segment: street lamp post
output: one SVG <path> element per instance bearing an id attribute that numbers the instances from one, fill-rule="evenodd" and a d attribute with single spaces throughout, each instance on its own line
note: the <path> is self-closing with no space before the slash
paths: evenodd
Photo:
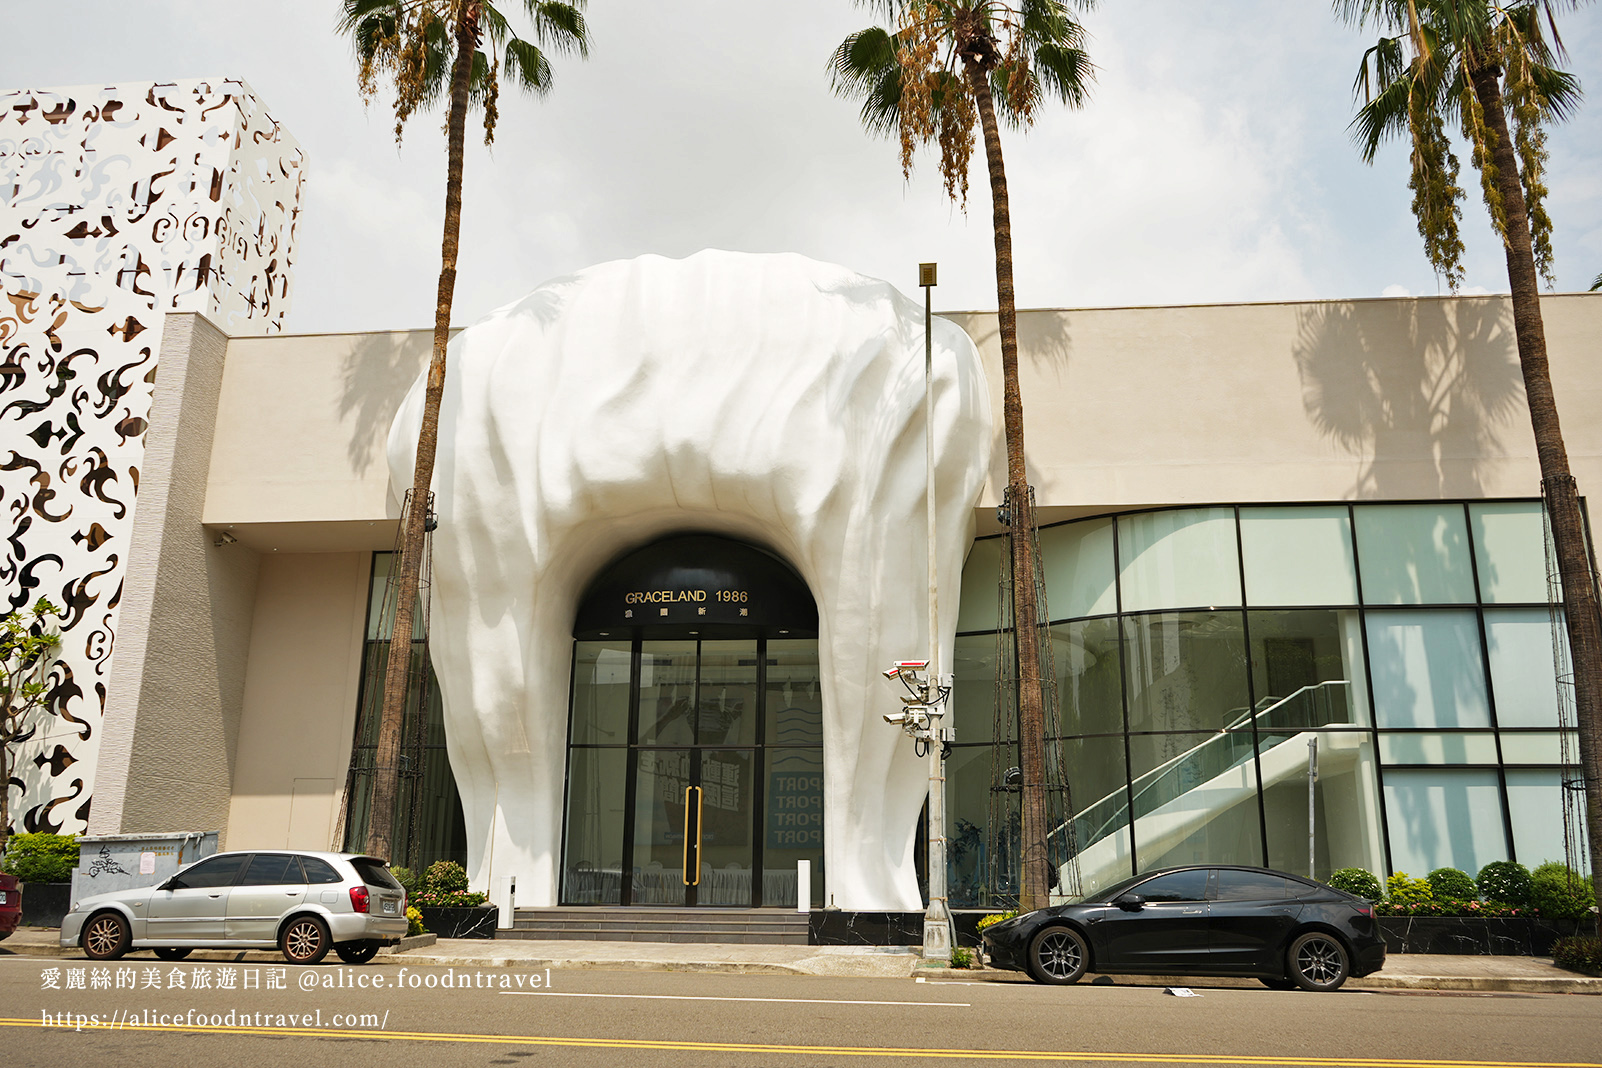
<path id="1" fill-rule="evenodd" d="M 924 926 L 924 960 L 949 963 L 952 951 L 952 928 L 946 886 L 944 746 L 955 736 L 952 729 L 941 725 L 951 688 L 939 666 L 938 584 L 933 433 L 932 319 L 930 290 L 936 283 L 936 264 L 920 264 L 920 284 L 925 290 L 925 397 L 929 653 L 925 659 L 898 660 L 882 673 L 886 678 L 900 682 L 906 692 L 901 696 L 902 710 L 884 715 L 885 722 L 900 726 L 914 742 L 915 752 L 929 760 L 928 811 L 928 902 Z"/>
<path id="2" fill-rule="evenodd" d="M 924 924 L 924 959 L 950 961 L 952 934 L 947 888 L 944 744 L 951 730 L 941 726 L 938 716 L 931 724 L 928 745 L 929 776 L 928 811 L 928 902 Z M 924 291 L 926 477 L 928 586 L 929 676 L 934 696 L 944 692 L 940 660 L 940 633 L 938 623 L 938 574 L 933 419 L 932 332 L 932 289 L 937 283 L 936 263 L 919 264 L 919 283 Z"/>

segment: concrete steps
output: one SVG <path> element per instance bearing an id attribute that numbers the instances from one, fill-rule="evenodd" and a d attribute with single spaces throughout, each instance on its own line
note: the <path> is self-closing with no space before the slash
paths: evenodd
<path id="1" fill-rule="evenodd" d="M 777 909 L 554 907 L 515 910 L 512 929 L 496 931 L 497 939 L 624 941 L 640 942 L 808 945 L 808 916 L 793 910 Z"/>

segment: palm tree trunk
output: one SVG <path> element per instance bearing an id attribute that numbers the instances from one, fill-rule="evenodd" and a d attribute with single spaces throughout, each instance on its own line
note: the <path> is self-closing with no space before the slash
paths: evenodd
<path id="1" fill-rule="evenodd" d="M 1602 623 L 1594 574 L 1590 565 L 1576 482 L 1571 474 L 1550 377 L 1528 217 L 1513 144 L 1508 128 L 1499 83 L 1500 68 L 1485 64 L 1472 71 L 1473 87 L 1495 141 L 1492 150 L 1506 216 L 1505 254 L 1512 298 L 1517 344 L 1561 579 L 1563 601 L 1573 669 L 1579 749 L 1585 788 L 1587 835 L 1598 905 L 1602 906 L 1602 820 L 1602 645 Z"/>
<path id="2" fill-rule="evenodd" d="M 1022 879 L 1019 908 L 1026 912 L 1049 904 L 1048 838 L 1045 772 L 1045 729 L 1035 576 L 1034 520 L 1026 470 L 1014 292 L 1009 200 L 998 126 L 987 71 L 975 55 L 962 55 L 981 121 L 992 195 L 999 329 L 1002 355 L 1004 433 L 1007 458 L 1015 638 L 1018 668 L 1021 795 Z"/>
<path id="3" fill-rule="evenodd" d="M 426 385 L 421 429 L 417 446 L 411 503 L 408 510 L 394 586 L 396 593 L 396 610 L 386 667 L 379 732 L 376 748 L 373 790 L 365 851 L 389 860 L 394 844 L 394 806 L 399 787 L 399 764 L 402 729 L 410 678 L 412 637 L 431 481 L 436 457 L 439 414 L 445 378 L 447 346 L 458 254 L 465 133 L 472 62 L 479 40 L 479 5 L 477 0 L 460 0 L 455 19 L 456 54 L 453 65 L 448 123 L 448 165 L 442 245 L 442 264 L 438 281 L 433 347 Z"/>

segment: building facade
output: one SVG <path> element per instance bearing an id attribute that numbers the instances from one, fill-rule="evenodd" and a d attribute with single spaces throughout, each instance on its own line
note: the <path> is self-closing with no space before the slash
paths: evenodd
<path id="1" fill-rule="evenodd" d="M 519 905 L 794 906 L 806 860 L 813 904 L 888 911 L 917 909 L 923 764 L 884 714 L 899 704 L 881 669 L 927 648 L 921 309 L 886 284 L 797 257 L 709 254 L 608 264 L 548 284 L 455 337 L 441 439 L 427 641 L 413 636 L 418 688 L 408 745 L 406 861 L 461 858 L 480 890 L 515 876 Z M 1573 778 L 1534 455 L 1506 298 L 1458 297 L 1020 312 L 1029 470 L 1036 489 L 1056 703 L 1051 750 L 1067 782 L 1063 892 L 1178 861 L 1255 862 L 1321 876 L 1346 865 L 1379 873 L 1565 858 L 1564 779 Z M 114 649 L 90 640 L 95 603 L 65 626 L 75 693 L 52 707 L 51 740 L 94 707 L 104 746 L 64 750 L 81 783 L 66 801 L 11 784 L 24 829 L 222 830 L 227 849 L 356 844 L 376 727 L 373 693 L 390 649 L 384 585 L 410 463 L 427 332 L 262 336 L 218 307 L 156 303 L 141 331 L 160 330 L 159 373 L 124 438 L 143 450 L 137 502 L 123 539 Z M 1000 605 L 1000 358 L 994 313 L 947 313 L 935 322 L 941 658 L 955 670 L 948 826 L 953 904 L 988 905 L 1008 893 L 1015 828 L 1008 622 Z M 34 359 L 0 393 L 12 552 L 5 577 L 12 604 L 116 585 L 32 537 L 63 510 L 40 490 L 72 476 L 17 461 L 57 442 L 50 366 Z M 1601 295 L 1550 295 L 1543 302 L 1554 382 L 1581 491 L 1602 477 Z M 40 291 L 6 247 L 8 296 Z M 55 352 L 30 297 L 28 317 L 38 353 Z M 62 779 L 45 748 L 28 765 Z M 108 487 L 75 469 L 74 491 Z"/>
<path id="2" fill-rule="evenodd" d="M 194 564 L 185 557 L 150 555 L 162 541 L 174 482 L 204 482 L 204 467 L 190 465 L 196 436 L 209 437 L 210 416 L 184 408 L 184 376 L 215 377 L 222 369 L 200 358 L 164 365 L 166 347 L 191 348 L 184 312 L 204 316 L 216 338 L 278 332 L 290 303 L 304 160 L 299 146 L 241 80 L 212 79 L 0 93 L 0 350 L 5 354 L 0 409 L 0 501 L 8 520 L 0 567 L 9 612 L 47 596 L 63 610 L 61 656 L 51 675 L 50 716 L 24 747 L 9 786 L 18 830 L 80 833 L 93 809 L 114 823 L 128 793 L 208 780 L 209 796 L 200 806 L 209 824 L 227 816 L 232 694 L 219 692 L 213 681 L 147 678 L 141 670 L 148 646 L 197 636 L 152 630 L 148 618 L 123 621 L 148 601 L 139 594 L 163 569 Z M 160 741 L 209 748 L 207 756 L 177 770 L 135 728 L 144 695 L 195 702 L 195 729 Z M 138 766 L 137 782 L 99 777 L 99 754 L 109 748 L 114 766 Z"/>

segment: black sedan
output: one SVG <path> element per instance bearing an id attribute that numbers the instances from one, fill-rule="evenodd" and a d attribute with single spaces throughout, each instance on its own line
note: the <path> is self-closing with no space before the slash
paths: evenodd
<path id="1" fill-rule="evenodd" d="M 1101 973 L 1255 977 L 1274 989 L 1337 990 L 1349 976 L 1363 977 L 1382 968 L 1386 951 L 1369 902 L 1305 878 L 1258 868 L 1227 866 L 1191 866 L 1148 872 L 1087 896 L 1079 902 L 1037 910 L 994 925 L 983 933 L 986 954 L 992 966 L 1025 971 L 1039 983 L 1072 984 L 1088 971 Z"/>

